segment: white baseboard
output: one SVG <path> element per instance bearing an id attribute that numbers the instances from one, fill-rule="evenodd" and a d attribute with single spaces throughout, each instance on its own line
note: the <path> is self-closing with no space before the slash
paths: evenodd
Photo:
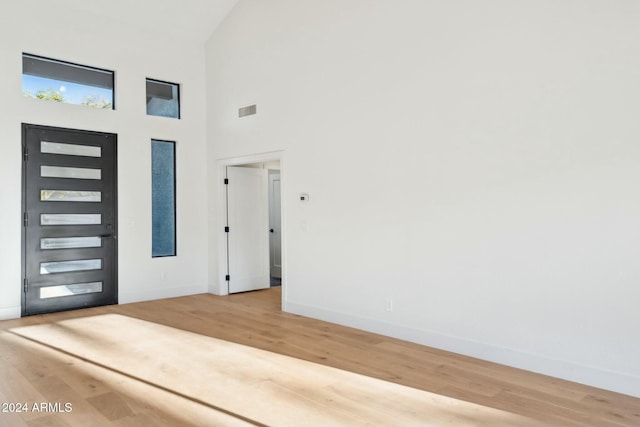
<path id="1" fill-rule="evenodd" d="M 169 298 L 206 293 L 208 290 L 206 284 L 193 286 L 169 288 L 145 289 L 128 292 L 120 290 L 118 298 L 119 304 L 123 304 Z"/>
<path id="2" fill-rule="evenodd" d="M 407 327 L 373 319 L 363 318 L 343 313 L 310 306 L 289 301 L 285 301 L 283 305 L 287 312 L 339 324 L 444 350 L 530 371 L 640 398 L 640 377 L 634 375 L 597 368 L 566 361 L 556 360 L 534 354 L 526 353 L 511 349 L 435 332 Z"/>
<path id="3" fill-rule="evenodd" d="M 208 292 L 207 285 L 202 285 L 200 286 L 179 287 L 171 288 L 165 288 L 138 290 L 131 292 L 119 292 L 119 304 L 129 303 L 153 300 L 199 294 Z M 7 320 L 21 317 L 21 307 L 19 306 L 14 307 L 0 308 L 0 320 Z"/>
<path id="4" fill-rule="evenodd" d="M 0 308 L 0 320 L 6 320 L 20 318 L 21 316 L 21 307 L 19 306 L 14 306 L 16 307 Z"/>
<path id="5" fill-rule="evenodd" d="M 153 300 L 167 298 L 177 297 L 205 293 L 208 291 L 206 284 L 198 286 L 179 287 L 171 288 L 165 288 L 138 290 L 131 292 L 119 292 L 119 304 L 129 303 Z M 14 307 L 0 308 L 0 320 L 5 320 L 19 318 L 21 317 L 21 307 L 19 306 Z"/>

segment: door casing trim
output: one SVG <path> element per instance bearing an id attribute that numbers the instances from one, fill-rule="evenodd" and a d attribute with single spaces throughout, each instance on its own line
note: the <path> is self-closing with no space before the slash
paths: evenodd
<path id="1" fill-rule="evenodd" d="M 287 250 L 286 239 L 287 233 L 286 186 L 285 151 L 274 151 L 264 153 L 221 159 L 217 159 L 216 164 L 218 173 L 217 178 L 219 188 L 218 207 L 214 211 L 217 215 L 215 223 L 218 231 L 215 234 L 218 240 L 218 265 L 217 284 L 220 291 L 220 295 L 228 295 L 228 289 L 225 278 L 226 274 L 228 254 L 226 242 L 226 234 L 224 230 L 226 223 L 226 211 L 227 207 L 226 192 L 224 181 L 226 174 L 226 166 L 236 166 L 253 163 L 276 161 L 280 161 L 281 173 L 281 248 L 282 277 L 281 279 L 282 299 L 282 310 L 286 312 L 287 278 Z"/>

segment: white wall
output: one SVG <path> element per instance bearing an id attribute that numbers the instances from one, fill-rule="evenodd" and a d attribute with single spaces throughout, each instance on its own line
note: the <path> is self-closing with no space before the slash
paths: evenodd
<path id="1" fill-rule="evenodd" d="M 640 396 L 639 299 L 640 183 L 640 43 L 640 4 L 632 1 L 476 0 L 325 0 L 241 0 L 207 44 L 208 133 L 212 227 L 216 224 L 220 186 L 215 161 L 284 149 L 286 240 L 286 310 L 333 321 L 548 374 Z M 217 279 L 218 252 L 211 250 L 210 290 L 224 292 Z M 259 114 L 239 120 L 237 108 L 256 102 Z M 311 202 L 303 204 L 295 200 L 299 192 L 310 192 Z M 211 249 L 218 247 L 217 233 L 210 233 Z M 385 311 L 385 299 L 393 300 L 393 312 Z"/>
<path id="2" fill-rule="evenodd" d="M 205 147 L 204 45 L 175 41 L 158 34 L 146 34 L 111 21 L 101 21 L 92 15 L 72 15 L 52 2 L 3 0 L 0 18 L 0 93 L 4 94 L 0 108 L 0 179 L 3 184 L 0 222 L 3 226 L 0 250 L 0 318 L 20 316 L 21 279 L 20 262 L 21 234 L 21 123 L 28 123 L 118 133 L 119 233 L 119 299 L 121 303 L 162 297 L 205 292 L 207 285 L 206 255 L 208 243 L 202 232 L 207 229 L 206 212 L 207 205 Z M 116 74 L 116 111 L 106 111 L 23 98 L 21 94 L 22 52 L 115 70 Z M 151 259 L 150 142 L 152 138 L 177 141 L 178 257 Z M 181 83 L 182 120 L 146 116 L 145 101 L 145 77 Z"/>

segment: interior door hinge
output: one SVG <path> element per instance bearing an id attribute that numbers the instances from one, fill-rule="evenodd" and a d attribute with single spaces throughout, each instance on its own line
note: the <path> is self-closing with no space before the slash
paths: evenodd
<path id="1" fill-rule="evenodd" d="M 28 160 L 28 150 L 27 146 L 24 146 L 23 149 L 23 160 L 26 161 Z"/>
<path id="2" fill-rule="evenodd" d="M 227 178 L 224 179 L 224 184 L 227 185 L 229 184 L 229 179 Z"/>
<path id="3" fill-rule="evenodd" d="M 230 230 L 230 227 L 229 226 L 225 226 L 225 230 L 224 230 L 227 234 Z"/>
<path id="4" fill-rule="evenodd" d="M 226 275 L 225 279 L 226 281 L 230 281 L 230 275 Z"/>
<path id="5" fill-rule="evenodd" d="M 29 213 L 25 212 L 24 211 L 23 220 L 24 227 L 27 227 L 28 225 L 28 214 Z"/>
<path id="6" fill-rule="evenodd" d="M 28 279 L 25 278 L 23 281 L 24 290 L 25 294 L 28 292 Z"/>

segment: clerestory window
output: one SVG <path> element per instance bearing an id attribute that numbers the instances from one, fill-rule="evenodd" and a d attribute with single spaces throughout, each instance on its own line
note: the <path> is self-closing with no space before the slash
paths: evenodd
<path id="1" fill-rule="evenodd" d="M 22 91 L 25 97 L 34 98 L 49 101 L 80 105 L 101 109 L 114 109 L 114 72 L 111 71 L 23 53 Z"/>

